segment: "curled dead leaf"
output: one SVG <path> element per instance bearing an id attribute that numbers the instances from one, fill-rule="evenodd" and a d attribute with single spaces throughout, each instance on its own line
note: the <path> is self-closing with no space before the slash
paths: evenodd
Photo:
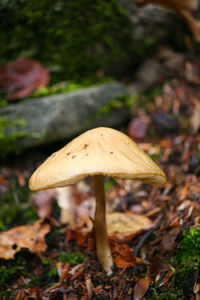
<path id="1" fill-rule="evenodd" d="M 0 90 L 5 93 L 8 99 L 15 99 L 27 97 L 32 91 L 39 88 L 44 87 L 48 84 L 49 80 L 49 71 L 38 62 L 34 60 L 25 58 L 20 58 L 15 61 L 9 63 L 1 67 L 0 68 Z"/>
<path id="2" fill-rule="evenodd" d="M 114 258 L 114 261 L 117 267 L 120 268 L 125 269 L 131 267 L 133 267 L 135 264 L 136 263 L 135 260 L 131 261 L 128 261 L 124 258 L 118 255 Z"/>
<path id="3" fill-rule="evenodd" d="M 142 264 L 147 265 L 150 264 L 146 261 L 140 258 L 134 256 L 133 253 L 132 249 L 126 244 L 124 242 L 123 244 L 114 242 L 112 244 L 112 250 L 114 257 L 114 261 L 117 267 L 120 268 L 125 269 L 133 266 L 137 264 Z"/>
<path id="4" fill-rule="evenodd" d="M 197 133 L 200 127 L 200 103 L 198 99 L 195 98 L 193 99 L 194 105 L 193 113 L 190 119 L 190 122 L 194 133 Z"/>
<path id="5" fill-rule="evenodd" d="M 148 290 L 149 288 L 150 282 L 150 278 L 148 277 L 144 278 L 143 278 L 139 280 L 138 281 L 135 285 L 134 290 L 134 295 L 133 299 L 136 300 L 141 300 L 144 296 Z"/>
<path id="6" fill-rule="evenodd" d="M 132 139 L 136 138 L 140 139 L 144 138 L 147 131 L 150 120 L 148 116 L 144 115 L 133 119 L 134 120 L 131 120 L 128 126 L 128 134 Z"/>
<path id="7" fill-rule="evenodd" d="M 153 225 L 152 221 L 148 218 L 142 215 L 136 214 L 134 214 L 130 212 L 123 213 L 117 212 L 113 212 L 111 213 L 107 213 L 106 215 L 107 227 L 108 235 L 110 236 L 114 236 L 120 239 L 124 239 L 126 237 L 135 235 L 139 233 L 143 230 L 150 229 Z"/>
<path id="8" fill-rule="evenodd" d="M 0 233 L 0 259 L 13 259 L 16 253 L 23 249 L 27 249 L 31 252 L 35 253 L 39 255 L 46 250 L 45 236 L 51 231 L 52 227 L 57 226 L 57 222 L 52 219 L 48 218 L 49 219 L 39 220 L 31 225 L 22 226 L 16 227 L 4 232 Z"/>

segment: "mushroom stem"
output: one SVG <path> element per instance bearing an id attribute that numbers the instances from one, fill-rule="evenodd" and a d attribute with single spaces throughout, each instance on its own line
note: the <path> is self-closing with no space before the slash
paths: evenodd
<path id="1" fill-rule="evenodd" d="M 112 272 L 113 262 L 111 251 L 109 245 L 107 230 L 106 225 L 106 218 L 105 214 L 106 210 L 105 205 L 105 201 L 104 182 L 103 175 L 94 175 L 93 178 L 95 191 L 96 201 L 96 208 L 94 220 L 94 226 L 96 245 L 96 251 L 99 261 L 109 276 Z"/>

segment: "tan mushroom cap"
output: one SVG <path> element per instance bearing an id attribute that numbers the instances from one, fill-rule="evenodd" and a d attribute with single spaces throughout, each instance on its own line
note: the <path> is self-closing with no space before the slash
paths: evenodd
<path id="1" fill-rule="evenodd" d="M 166 177 L 162 170 L 151 160 L 151 158 L 140 149 L 135 142 L 123 133 L 114 129 L 102 127 L 99 127 L 88 131 L 80 135 L 58 151 L 52 154 L 32 175 L 29 182 L 29 186 L 31 190 L 40 190 L 57 187 L 62 187 L 79 182 L 81 180 L 90 175 L 104 175 L 126 179 L 139 179 L 149 184 L 162 185 L 166 183 Z"/>

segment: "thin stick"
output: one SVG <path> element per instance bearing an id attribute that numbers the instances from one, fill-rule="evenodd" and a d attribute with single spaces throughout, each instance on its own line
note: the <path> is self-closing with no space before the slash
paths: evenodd
<path id="1" fill-rule="evenodd" d="M 160 216 L 159 217 L 156 225 L 146 232 L 139 242 L 137 246 L 135 247 L 134 252 L 134 256 L 138 256 L 141 249 L 147 241 L 152 234 L 160 227 L 160 222 L 163 217 L 162 215 Z"/>
<path id="2" fill-rule="evenodd" d="M 96 208 L 94 220 L 95 239 L 96 241 L 96 250 L 97 256 L 101 264 L 108 275 L 112 273 L 113 262 L 112 257 L 111 251 L 109 245 L 107 232 L 106 223 L 106 219 L 105 215 L 106 211 L 105 205 L 105 201 L 104 182 L 103 175 L 94 175 L 93 178 L 95 191 L 96 201 Z"/>

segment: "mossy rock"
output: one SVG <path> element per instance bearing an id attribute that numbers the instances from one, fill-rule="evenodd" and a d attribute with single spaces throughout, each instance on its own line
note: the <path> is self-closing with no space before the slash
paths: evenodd
<path id="1" fill-rule="evenodd" d="M 93 74 L 102 67 L 106 67 L 115 62 L 122 56 L 127 54 L 130 50 L 129 19 L 125 11 L 119 5 L 117 0 L 105 1 L 97 0 L 93 1 L 87 0 L 76 1 L 72 0 L 64 1 L 60 0 L 50 1 L 45 0 L 37 1 L 29 1 L 17 0 L 6 1 L 0 0 L 0 18 L 4 20 L 0 30 L 1 47 L 0 52 L 0 63 L 4 63 L 9 60 L 15 59 L 20 55 L 30 56 L 35 58 L 49 66 L 60 66 L 60 71 L 67 79 L 80 78 Z"/>
<path id="2" fill-rule="evenodd" d="M 82 80 L 86 78 L 94 79 L 95 76 L 111 73 L 117 75 L 122 74 L 124 70 L 131 70 L 145 58 L 149 54 L 154 53 L 155 45 L 160 43 L 166 35 L 171 36 L 172 25 L 174 31 L 174 23 L 169 15 L 169 11 L 157 7 L 149 8 L 137 8 L 135 4 L 130 1 L 122 0 L 114 0 L 106 1 L 96 0 L 92 1 L 88 0 L 69 0 L 65 1 L 61 0 L 50 1 L 44 0 L 36 1 L 26 0 L 0 0 L 0 17 L 3 21 L 1 25 L 0 32 L 1 47 L 0 50 L 0 64 L 3 64 L 20 56 L 26 56 L 37 59 L 45 65 L 58 70 L 51 75 L 53 82 L 63 80 Z M 179 30 L 176 35 L 181 35 Z"/>
<path id="3" fill-rule="evenodd" d="M 8 124 L 15 124 L 15 126 L 2 127 L 2 132 L 0 127 L 0 139 L 2 134 L 2 148 L 6 155 L 14 151 L 13 142 L 19 150 L 30 148 L 36 146 L 44 145 L 68 140 L 80 133 L 89 129 L 100 126 L 116 127 L 126 122 L 129 118 L 129 110 L 127 98 L 127 91 L 125 86 L 118 82 L 111 82 L 109 83 L 76 90 L 68 93 L 59 94 L 40 98 L 28 99 L 24 102 L 9 105 L 0 109 L 0 124 L 1 126 L 1 120 L 6 120 Z M 16 124 L 16 120 L 23 120 L 24 127 Z"/>

